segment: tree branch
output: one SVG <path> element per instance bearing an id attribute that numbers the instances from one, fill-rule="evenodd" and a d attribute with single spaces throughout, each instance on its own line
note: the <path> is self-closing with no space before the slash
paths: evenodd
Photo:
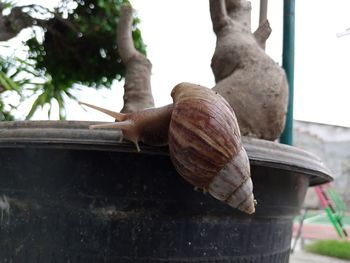
<path id="1" fill-rule="evenodd" d="M 154 102 L 152 94 L 150 81 L 152 64 L 149 60 L 134 47 L 132 35 L 133 10 L 130 4 L 126 4 L 122 6 L 117 31 L 117 39 L 118 51 L 126 69 L 125 77 L 124 94 L 123 98 L 124 100 L 124 106 L 121 112 L 135 112 L 147 108 L 154 107 Z"/>
<path id="2" fill-rule="evenodd" d="M 249 1 L 243 0 L 226 0 L 226 8 L 228 16 L 234 21 L 237 21 L 242 25 L 248 30 L 250 31 L 251 29 L 251 4 Z"/>
<path id="3" fill-rule="evenodd" d="M 32 26 L 33 24 L 34 19 L 27 14 L 23 12 L 21 7 L 16 7 L 12 8 L 11 13 L 7 16 L 2 16 L 4 15 L 0 14 L 0 41 L 6 41 L 16 36 L 23 29 Z"/>
<path id="4" fill-rule="evenodd" d="M 47 20 L 33 17 L 28 13 L 22 10 L 26 9 L 33 10 L 37 12 L 40 10 L 50 12 L 50 10 L 46 8 L 39 5 L 32 4 L 32 5 L 17 6 L 12 8 L 10 14 L 6 16 L 2 15 L 3 6 L 0 2 L 0 41 L 7 41 L 17 36 L 19 32 L 23 29 L 36 25 L 45 28 L 47 27 Z M 56 15 L 55 13 L 51 12 L 52 13 Z"/>
<path id="5" fill-rule="evenodd" d="M 224 27 L 228 24 L 228 19 L 229 19 L 227 15 L 225 0 L 210 0 L 210 13 L 213 26 L 213 30 L 216 34 L 217 33 Z"/>
<path id="6" fill-rule="evenodd" d="M 270 35 L 272 31 L 268 20 L 264 20 L 259 26 L 255 32 L 254 31 L 254 36 L 256 40 L 260 47 L 264 49 L 265 47 L 266 42 Z"/>
<path id="7" fill-rule="evenodd" d="M 133 12 L 132 5 L 126 4 L 121 7 L 121 11 L 117 30 L 117 40 L 119 53 L 124 63 L 125 63 L 133 56 L 137 53 L 137 50 L 135 49 L 132 37 L 132 32 Z"/>

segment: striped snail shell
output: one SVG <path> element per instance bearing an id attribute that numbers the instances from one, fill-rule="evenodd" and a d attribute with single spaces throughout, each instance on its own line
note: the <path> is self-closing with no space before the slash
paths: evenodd
<path id="1" fill-rule="evenodd" d="M 139 141 L 152 145 L 163 145 L 168 143 L 170 156 L 175 168 L 180 175 L 191 184 L 208 192 L 217 199 L 224 202 L 233 207 L 250 214 L 255 213 L 255 208 L 252 182 L 250 176 L 250 166 L 246 152 L 241 143 L 241 137 L 236 117 L 232 109 L 223 97 L 212 90 L 201 86 L 189 83 L 179 83 L 172 91 L 173 104 L 158 108 L 147 109 L 139 112 L 123 114 L 114 112 L 88 104 L 83 104 L 101 111 L 115 118 L 117 122 L 90 126 L 90 128 L 117 128 L 122 130 L 124 138 L 134 142 L 139 152 Z"/>
<path id="2" fill-rule="evenodd" d="M 179 174 L 192 184 L 207 191 L 214 197 L 238 209 L 250 214 L 255 212 L 252 180 L 250 177 L 250 167 L 248 158 L 244 148 L 242 146 L 240 133 L 236 117 L 232 109 L 223 97 L 211 90 L 200 86 L 187 83 L 181 83 L 173 89 L 172 94 L 174 105 L 171 118 L 169 130 L 169 148 L 170 156 L 175 167 Z"/>

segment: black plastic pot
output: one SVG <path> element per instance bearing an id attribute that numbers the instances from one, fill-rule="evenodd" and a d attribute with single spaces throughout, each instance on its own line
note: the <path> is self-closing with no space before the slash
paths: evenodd
<path id="1" fill-rule="evenodd" d="M 244 138 L 244 145 L 250 158 L 254 191 L 258 204 L 254 216 L 246 215 L 214 199 L 210 196 L 197 191 L 176 173 L 165 148 L 155 148 L 141 145 L 141 153 L 137 153 L 134 146 L 128 142 L 119 143 L 120 132 L 110 130 L 88 130 L 89 122 L 2 122 L 0 129 L 0 262 L 172 262 L 288 262 L 292 229 L 292 218 L 298 214 L 308 187 L 330 181 L 331 177 L 321 162 L 315 157 L 298 149 L 270 142 Z"/>

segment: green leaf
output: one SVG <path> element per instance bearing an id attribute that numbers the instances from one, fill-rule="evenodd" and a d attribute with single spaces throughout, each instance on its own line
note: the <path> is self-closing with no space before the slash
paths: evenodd
<path id="1" fill-rule="evenodd" d="M 0 71 L 0 84 L 7 90 L 13 90 L 19 92 L 20 90 L 20 88 L 18 84 L 10 78 L 2 71 Z"/>

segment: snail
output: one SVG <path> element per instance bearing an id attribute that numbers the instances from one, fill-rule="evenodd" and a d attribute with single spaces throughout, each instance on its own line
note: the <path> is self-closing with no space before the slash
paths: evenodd
<path id="1" fill-rule="evenodd" d="M 231 206 L 249 214 L 255 213 L 255 203 L 251 178 L 249 161 L 245 150 L 242 145 L 240 132 L 235 114 L 224 98 L 213 90 L 197 85 L 189 83 L 180 83 L 174 87 L 171 93 L 173 104 L 158 108 L 152 108 L 137 112 L 129 113 L 119 113 L 111 111 L 89 104 L 81 102 L 82 104 L 103 112 L 115 118 L 116 122 L 104 124 L 91 125 L 90 129 L 101 128 L 116 128 L 122 130 L 123 138 L 131 141 L 135 144 L 138 151 L 141 151 L 138 142 L 140 141 L 146 144 L 158 146 L 168 144 L 170 157 L 178 173 L 187 181 L 196 187 L 208 192 L 215 198 L 226 203 Z"/>

